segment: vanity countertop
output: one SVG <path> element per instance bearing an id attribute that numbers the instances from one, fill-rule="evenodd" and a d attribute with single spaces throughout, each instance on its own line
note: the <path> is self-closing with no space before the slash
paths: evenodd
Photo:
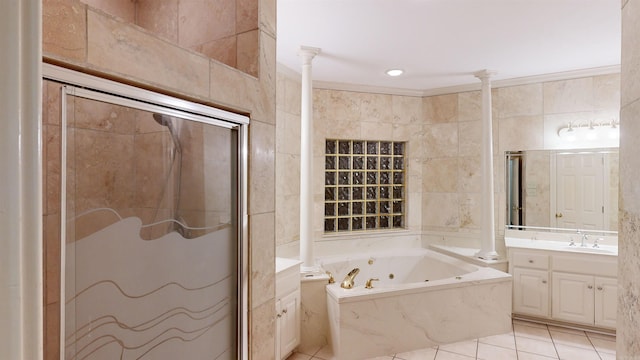
<path id="1" fill-rule="evenodd" d="M 577 241 L 574 246 L 570 246 L 568 241 L 562 241 L 544 240 L 517 238 L 505 237 L 505 244 L 507 248 L 519 248 L 539 250 L 544 250 L 577 253 L 584 253 L 609 256 L 618 256 L 618 247 L 614 245 L 600 245 L 596 248 L 593 247 L 593 241 L 589 241 L 587 246 L 583 247 Z"/>
<path id="2" fill-rule="evenodd" d="M 276 274 L 286 270 L 302 263 L 302 261 L 295 259 L 276 257 L 276 263 L 275 270 Z"/>

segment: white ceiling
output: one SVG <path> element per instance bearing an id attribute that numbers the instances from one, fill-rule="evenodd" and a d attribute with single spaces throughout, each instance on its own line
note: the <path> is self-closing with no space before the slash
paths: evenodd
<path id="1" fill-rule="evenodd" d="M 313 61 L 313 81 L 421 91 L 479 83 L 472 73 L 485 69 L 498 71 L 493 80 L 509 79 L 570 71 L 605 67 L 610 68 L 620 65 L 621 31 L 621 0 L 277 0 L 277 61 L 283 66 L 299 73 L 302 64 L 297 52 L 301 45 L 321 48 L 322 52 Z M 389 68 L 403 68 L 406 74 L 393 78 L 384 74 Z"/>

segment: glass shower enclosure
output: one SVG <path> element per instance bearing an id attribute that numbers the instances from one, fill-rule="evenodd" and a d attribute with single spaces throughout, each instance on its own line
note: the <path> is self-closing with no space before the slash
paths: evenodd
<path id="1" fill-rule="evenodd" d="M 204 107 L 196 106 L 199 111 L 172 107 L 167 104 L 85 89 L 67 84 L 61 87 L 62 116 L 61 191 L 61 286 L 60 357 L 65 359 L 242 359 L 243 329 L 247 323 L 242 310 L 246 295 L 243 274 L 246 267 L 243 242 L 243 147 L 245 143 L 246 126 L 203 111 Z"/>

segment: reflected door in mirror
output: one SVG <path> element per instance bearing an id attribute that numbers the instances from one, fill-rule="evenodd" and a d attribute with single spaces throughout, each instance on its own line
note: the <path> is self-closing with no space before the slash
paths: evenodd
<path id="1" fill-rule="evenodd" d="M 555 223 L 555 227 L 564 228 L 587 229 L 604 229 L 604 179 L 605 175 L 604 168 L 604 153 L 557 153 L 556 158 L 556 202 L 555 211 L 551 221 Z"/>

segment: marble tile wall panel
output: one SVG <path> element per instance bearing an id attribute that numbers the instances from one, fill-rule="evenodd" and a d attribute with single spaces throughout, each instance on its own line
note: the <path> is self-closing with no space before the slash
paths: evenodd
<path id="1" fill-rule="evenodd" d="M 80 0 L 84 3 L 95 9 L 102 11 L 110 15 L 115 16 L 121 19 L 126 22 L 133 23 L 135 22 L 136 10 L 136 2 L 129 0 Z"/>
<path id="2" fill-rule="evenodd" d="M 327 344 L 330 336 L 328 320 L 328 314 L 326 296 L 326 289 L 327 281 L 323 279 L 312 281 L 302 281 L 301 286 L 301 325 L 300 344 L 297 351 L 304 353 L 310 353 Z"/>
<path id="3" fill-rule="evenodd" d="M 178 8 L 179 0 L 136 0 L 136 11 L 135 24 L 136 24 L 146 29 L 155 35 L 166 39 L 174 43 L 178 43 L 178 34 L 179 12 Z"/>
<path id="4" fill-rule="evenodd" d="M 87 32 L 88 36 L 87 61 L 93 65 L 111 73 L 147 82 L 156 86 L 177 91 L 188 91 L 196 96 L 205 97 L 209 96 L 209 60 L 203 56 L 188 52 L 162 40 L 149 36 L 145 33 L 131 26 L 126 26 L 116 20 L 106 17 L 91 10 L 87 11 Z"/>
<path id="5" fill-rule="evenodd" d="M 249 172 L 256 179 L 249 184 L 249 197 L 250 215 L 271 212 L 275 211 L 275 126 L 255 121 L 257 122 L 252 123 L 250 139 L 251 144 L 249 158 Z"/>
<path id="6" fill-rule="evenodd" d="M 458 158 L 433 158 L 425 160 L 422 175 L 422 192 L 446 192 L 450 193 L 457 192 L 459 187 L 458 184 L 459 179 L 458 172 Z"/>
<path id="7" fill-rule="evenodd" d="M 486 284 L 422 292 L 374 299 L 339 303 L 328 295 L 328 309 L 333 351 L 337 359 L 363 359 L 424 348 L 458 341 L 508 332 L 511 328 L 511 280 Z M 407 327 L 406 312 L 413 314 Z"/>
<path id="8" fill-rule="evenodd" d="M 66 59 L 75 62 L 82 62 L 86 60 L 87 42 L 87 19 L 86 6 L 80 2 L 65 0 L 43 0 L 43 5 L 42 9 L 43 15 L 43 55 Z"/>
<path id="9" fill-rule="evenodd" d="M 548 82 L 543 84 L 544 98 L 544 114 L 586 111 L 590 111 L 594 109 L 593 100 L 593 77 L 585 77 L 576 79 Z"/>
<path id="10" fill-rule="evenodd" d="M 251 293 L 251 302 L 254 307 L 259 306 L 266 302 L 273 299 L 275 295 L 275 263 L 273 260 L 275 257 L 275 220 L 273 212 L 262 214 L 250 215 L 250 231 L 252 235 L 252 243 L 250 244 L 251 258 L 251 282 L 258 285 Z"/>
<path id="11" fill-rule="evenodd" d="M 238 37 L 234 35 L 224 38 L 211 41 L 193 47 L 194 50 L 208 57 L 231 67 L 237 67 L 238 62 L 237 60 L 238 52 L 237 43 Z"/>
<path id="12" fill-rule="evenodd" d="M 483 214 L 482 201 L 483 197 L 481 193 L 460 193 L 459 198 L 459 210 L 460 226 L 461 230 L 466 229 L 480 230 L 482 226 L 482 212 Z"/>
<path id="13" fill-rule="evenodd" d="M 621 108 L 620 120 L 621 124 L 620 153 L 620 160 L 619 236 L 618 303 L 618 314 L 616 355 L 620 359 L 634 359 L 640 357 L 640 345 L 638 341 L 640 325 L 640 311 L 637 300 L 640 296 L 640 290 L 637 280 L 640 275 L 640 244 L 637 240 L 640 236 L 640 192 L 638 191 L 637 180 L 640 175 L 640 160 L 637 155 L 640 147 L 637 140 L 640 135 L 640 100 L 640 44 L 637 35 L 640 30 L 640 3 L 636 1 L 625 1 L 622 10 L 622 41 Z"/>
<path id="14" fill-rule="evenodd" d="M 500 118 L 506 118 L 520 116 L 528 116 L 541 115 L 543 112 L 543 103 L 542 99 L 543 95 L 542 86 L 540 82 L 535 84 L 506 87 L 497 89 L 498 93 L 497 99 L 493 101 L 496 105 L 497 112 L 493 115 Z"/>
<path id="15" fill-rule="evenodd" d="M 482 95 L 480 91 L 474 91 L 468 92 L 458 93 L 458 121 L 465 121 L 482 120 Z"/>
<path id="16" fill-rule="evenodd" d="M 274 338 L 275 328 L 275 301 L 273 298 L 268 301 L 249 310 L 250 324 L 249 334 L 250 338 L 250 342 L 249 355 L 251 359 L 271 360 L 275 360 L 275 342 Z M 275 257 L 273 263 L 275 268 Z"/>
<path id="17" fill-rule="evenodd" d="M 258 29 L 259 5 L 259 1 L 255 0 L 236 0 L 236 33 L 241 33 L 249 31 Z"/>
<path id="18" fill-rule="evenodd" d="M 510 151 L 520 150 L 543 149 L 544 145 L 544 118 L 541 116 L 523 116 L 519 117 L 499 119 L 499 149 L 503 151 L 512 150 Z"/>
<path id="19" fill-rule="evenodd" d="M 183 47 L 188 48 L 201 44 L 230 36 L 235 34 L 236 18 L 236 0 L 202 0 L 200 1 L 180 1 L 178 10 L 179 14 L 179 25 L 178 44 Z"/>
<path id="20" fill-rule="evenodd" d="M 458 193 L 437 193 L 423 192 L 422 223 L 423 230 L 435 230 L 456 231 L 460 226 L 459 201 L 459 197 Z"/>
<path id="21" fill-rule="evenodd" d="M 424 120 L 426 124 L 432 123 L 455 122 L 458 120 L 458 101 L 459 97 L 458 94 L 448 94 L 446 95 L 442 95 L 425 97 L 423 101 L 424 113 Z"/>
<path id="22" fill-rule="evenodd" d="M 243 33 L 237 35 L 237 68 L 242 71 L 253 76 L 258 77 L 258 73 L 259 67 L 258 63 L 259 57 L 259 50 L 258 46 L 259 42 L 259 30 L 254 30 Z"/>

